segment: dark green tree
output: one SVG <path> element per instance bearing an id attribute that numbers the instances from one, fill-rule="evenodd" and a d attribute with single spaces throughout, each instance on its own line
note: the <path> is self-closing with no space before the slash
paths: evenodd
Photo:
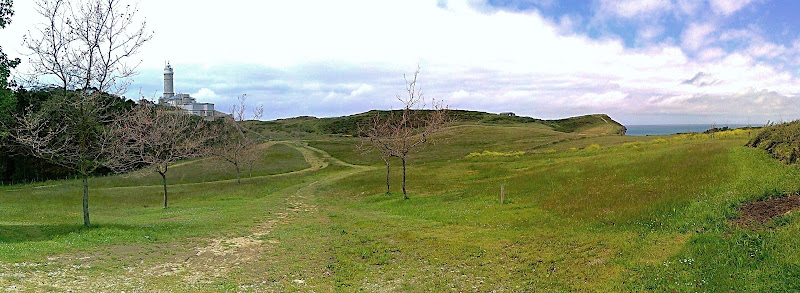
<path id="1" fill-rule="evenodd" d="M 10 157 L 9 147 L 7 145 L 8 127 L 13 124 L 13 114 L 16 107 L 16 101 L 15 96 L 11 88 L 13 86 L 10 80 L 11 69 L 17 66 L 20 62 L 19 58 L 9 59 L 0 46 L 0 157 L 0 161 L 4 162 L 8 162 Z M 12 8 L 13 0 L 0 0 L 0 29 L 4 28 L 9 24 L 14 13 Z M 9 173 L 7 168 L 0 168 L 5 173 Z"/>
<path id="2" fill-rule="evenodd" d="M 5 26 L 11 22 L 11 17 L 13 16 L 14 12 L 12 7 L 13 5 L 13 0 L 0 0 L 0 28 L 5 28 Z"/>
<path id="3" fill-rule="evenodd" d="M 9 59 L 7 55 L 2 51 L 2 47 L 0 47 L 0 123 L 5 125 L 11 122 L 11 115 L 16 103 L 13 92 L 10 87 L 14 85 L 10 78 L 11 69 L 17 66 L 20 62 L 20 58 Z M 0 0 L 0 29 L 5 28 L 10 22 L 14 12 L 12 8 L 13 0 Z M 5 133 L 5 131 L 0 130 L 0 134 Z"/>

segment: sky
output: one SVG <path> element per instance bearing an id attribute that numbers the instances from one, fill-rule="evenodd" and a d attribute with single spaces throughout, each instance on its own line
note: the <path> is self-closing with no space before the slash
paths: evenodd
<path id="1" fill-rule="evenodd" d="M 141 63 L 126 98 L 157 97 L 163 92 L 163 67 L 168 60 L 174 68 L 176 92 L 190 94 L 201 102 L 215 102 L 217 110 L 227 112 L 240 94 L 247 94 L 249 105 L 264 105 L 264 120 L 308 115 L 322 117 L 349 115 L 375 109 L 396 109 L 402 106 L 395 96 L 404 93 L 404 74 L 412 74 L 420 66 L 419 83 L 426 98 L 444 101 L 450 108 L 494 112 L 514 112 L 519 115 L 550 119 L 603 112 L 626 125 L 707 123 L 726 124 L 760 124 L 769 121 L 788 121 L 800 118 L 800 22 L 800 1 L 792 0 L 528 0 L 524 0 L 270 1 L 140 0 L 137 14 L 154 36 L 130 63 Z M 26 60 L 21 37 L 43 20 L 35 11 L 31 0 L 16 0 L 12 24 L 0 32 L 0 45 L 8 55 Z M 26 71 L 24 63 L 18 71 Z"/>

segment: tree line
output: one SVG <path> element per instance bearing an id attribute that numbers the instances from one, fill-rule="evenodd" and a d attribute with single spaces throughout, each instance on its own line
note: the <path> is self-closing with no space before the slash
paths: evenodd
<path id="1" fill-rule="evenodd" d="M 162 177 L 164 208 L 168 207 L 167 175 L 170 163 L 185 159 L 215 155 L 234 165 L 239 179 L 239 169 L 255 157 L 251 153 L 258 141 L 240 123 L 245 117 L 245 94 L 239 98 L 240 104 L 232 108 L 232 114 L 217 121 L 205 121 L 201 117 L 190 115 L 178 108 L 140 103 L 122 97 L 139 64 L 131 60 L 152 37 L 152 33 L 147 31 L 145 21 L 138 21 L 136 7 L 121 0 L 36 0 L 37 11 L 44 21 L 25 37 L 24 44 L 30 52 L 31 78 L 37 81 L 43 78 L 54 82 L 25 87 L 16 86 L 10 78 L 10 71 L 22 62 L 18 59 L 11 60 L 1 53 L 0 125 L 0 161 L 5 163 L 4 176 L 18 176 L 29 168 L 37 168 L 33 174 L 38 177 L 60 178 L 66 175 L 80 176 L 83 185 L 82 200 L 84 226 L 90 226 L 89 199 L 89 178 L 98 174 L 154 171 Z M 13 13 L 12 0 L 0 0 L 0 29 L 10 23 Z M 263 108 L 255 108 L 256 120 L 263 112 Z"/>

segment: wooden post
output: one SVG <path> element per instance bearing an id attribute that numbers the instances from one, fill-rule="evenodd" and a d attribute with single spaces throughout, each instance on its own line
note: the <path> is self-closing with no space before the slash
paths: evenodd
<path id="1" fill-rule="evenodd" d="M 505 203 L 504 202 L 505 194 L 505 190 L 504 185 L 501 185 L 501 190 L 500 194 L 501 204 Z"/>

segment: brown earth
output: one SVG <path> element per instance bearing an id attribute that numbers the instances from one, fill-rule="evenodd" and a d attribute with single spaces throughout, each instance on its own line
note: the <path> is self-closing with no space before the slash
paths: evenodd
<path id="1" fill-rule="evenodd" d="M 744 204 L 741 208 L 739 217 L 731 220 L 731 222 L 740 226 L 753 228 L 758 225 L 763 225 L 776 217 L 783 215 L 800 207 L 800 194 L 787 197 L 771 198 L 770 199 Z"/>

